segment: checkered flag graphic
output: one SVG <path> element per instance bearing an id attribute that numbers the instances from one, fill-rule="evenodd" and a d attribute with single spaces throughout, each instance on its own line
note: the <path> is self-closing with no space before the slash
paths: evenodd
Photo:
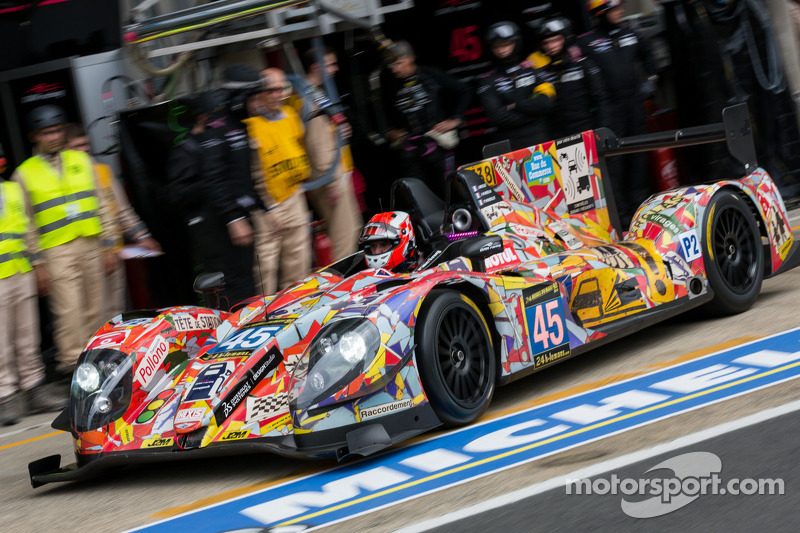
<path id="1" fill-rule="evenodd" d="M 251 397 L 247 399 L 247 416 L 249 421 L 258 421 L 267 419 L 285 411 L 288 404 L 288 393 L 282 392 L 265 397 L 255 398 Z"/>

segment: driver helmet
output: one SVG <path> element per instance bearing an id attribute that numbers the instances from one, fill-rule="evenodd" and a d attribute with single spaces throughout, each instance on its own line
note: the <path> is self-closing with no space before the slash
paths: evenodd
<path id="1" fill-rule="evenodd" d="M 373 269 L 384 268 L 390 270 L 414 260 L 416 256 L 416 248 L 414 232 L 409 214 L 402 211 L 391 211 L 374 215 L 365 226 L 359 239 L 359 246 L 364 250 L 367 267 Z"/>

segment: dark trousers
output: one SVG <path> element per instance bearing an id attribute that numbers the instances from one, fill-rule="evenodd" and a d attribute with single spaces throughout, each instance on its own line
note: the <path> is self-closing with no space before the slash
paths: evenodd
<path id="1" fill-rule="evenodd" d="M 429 138 L 421 136 L 408 138 L 401 149 L 402 177 L 414 177 L 422 179 L 435 194 L 444 200 L 446 193 L 446 180 L 449 174 L 455 170 L 454 157 L 451 151 L 444 150 Z"/>
<path id="2" fill-rule="evenodd" d="M 188 227 L 192 248 L 193 261 L 195 268 L 196 274 L 222 272 L 225 277 L 225 288 L 222 294 L 222 307 L 228 308 L 235 304 L 256 294 L 256 289 L 253 276 L 254 250 L 253 246 L 236 246 L 231 242 L 225 222 L 214 214 L 205 214 L 192 218 L 189 222 Z"/>

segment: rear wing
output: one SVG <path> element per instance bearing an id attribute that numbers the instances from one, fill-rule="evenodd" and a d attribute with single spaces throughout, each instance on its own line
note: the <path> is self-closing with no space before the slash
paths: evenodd
<path id="1" fill-rule="evenodd" d="M 532 204 L 569 223 L 590 227 L 594 235 L 606 235 L 609 242 L 617 240 L 622 232 L 606 162 L 607 158 L 665 148 L 674 148 L 720 142 L 726 142 L 731 155 L 744 166 L 746 174 L 756 169 L 757 163 L 750 119 L 746 103 L 724 108 L 722 123 L 620 138 L 609 128 L 600 128 L 519 150 L 496 153 L 503 143 L 487 146 L 483 151 L 486 159 L 459 167 L 461 171 L 469 170 L 475 172 L 504 199 Z"/>
<path id="2" fill-rule="evenodd" d="M 747 173 L 752 172 L 757 166 L 756 151 L 748 109 L 745 103 L 724 108 L 722 115 L 723 121 L 719 123 L 620 138 L 607 128 L 600 128 L 595 130 L 598 148 L 602 156 L 610 157 L 643 152 L 664 148 L 675 148 L 720 142 L 726 142 L 730 155 L 743 165 Z"/>

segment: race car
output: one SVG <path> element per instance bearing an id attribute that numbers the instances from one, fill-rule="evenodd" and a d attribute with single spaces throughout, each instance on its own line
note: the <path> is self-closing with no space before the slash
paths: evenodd
<path id="1" fill-rule="evenodd" d="M 362 251 L 318 271 L 278 293 L 251 298 L 228 311 L 188 306 L 123 314 L 108 322 L 87 344 L 72 376 L 70 405 L 53 423 L 73 436 L 77 463 L 63 468 L 58 454 L 29 464 L 32 486 L 77 479 L 112 464 L 261 450 L 289 456 L 344 459 L 369 455 L 436 427 L 469 425 L 487 409 L 496 387 L 698 306 L 717 314 L 739 313 L 753 305 L 764 279 L 793 267 L 799 260 L 784 204 L 770 176 L 756 165 L 746 108 L 726 108 L 723 124 L 618 140 L 608 129 L 590 131 L 468 164 L 451 177 L 446 202 L 438 198 L 419 180 L 405 179 L 394 184 L 392 208 L 410 213 L 422 258 L 409 273 L 367 268 Z M 638 209 L 627 231 L 620 229 L 604 159 L 626 152 L 723 140 L 744 168 L 743 177 L 668 191 L 652 196 Z M 223 281 L 212 274 L 197 280 L 198 289 L 211 291 Z"/>

